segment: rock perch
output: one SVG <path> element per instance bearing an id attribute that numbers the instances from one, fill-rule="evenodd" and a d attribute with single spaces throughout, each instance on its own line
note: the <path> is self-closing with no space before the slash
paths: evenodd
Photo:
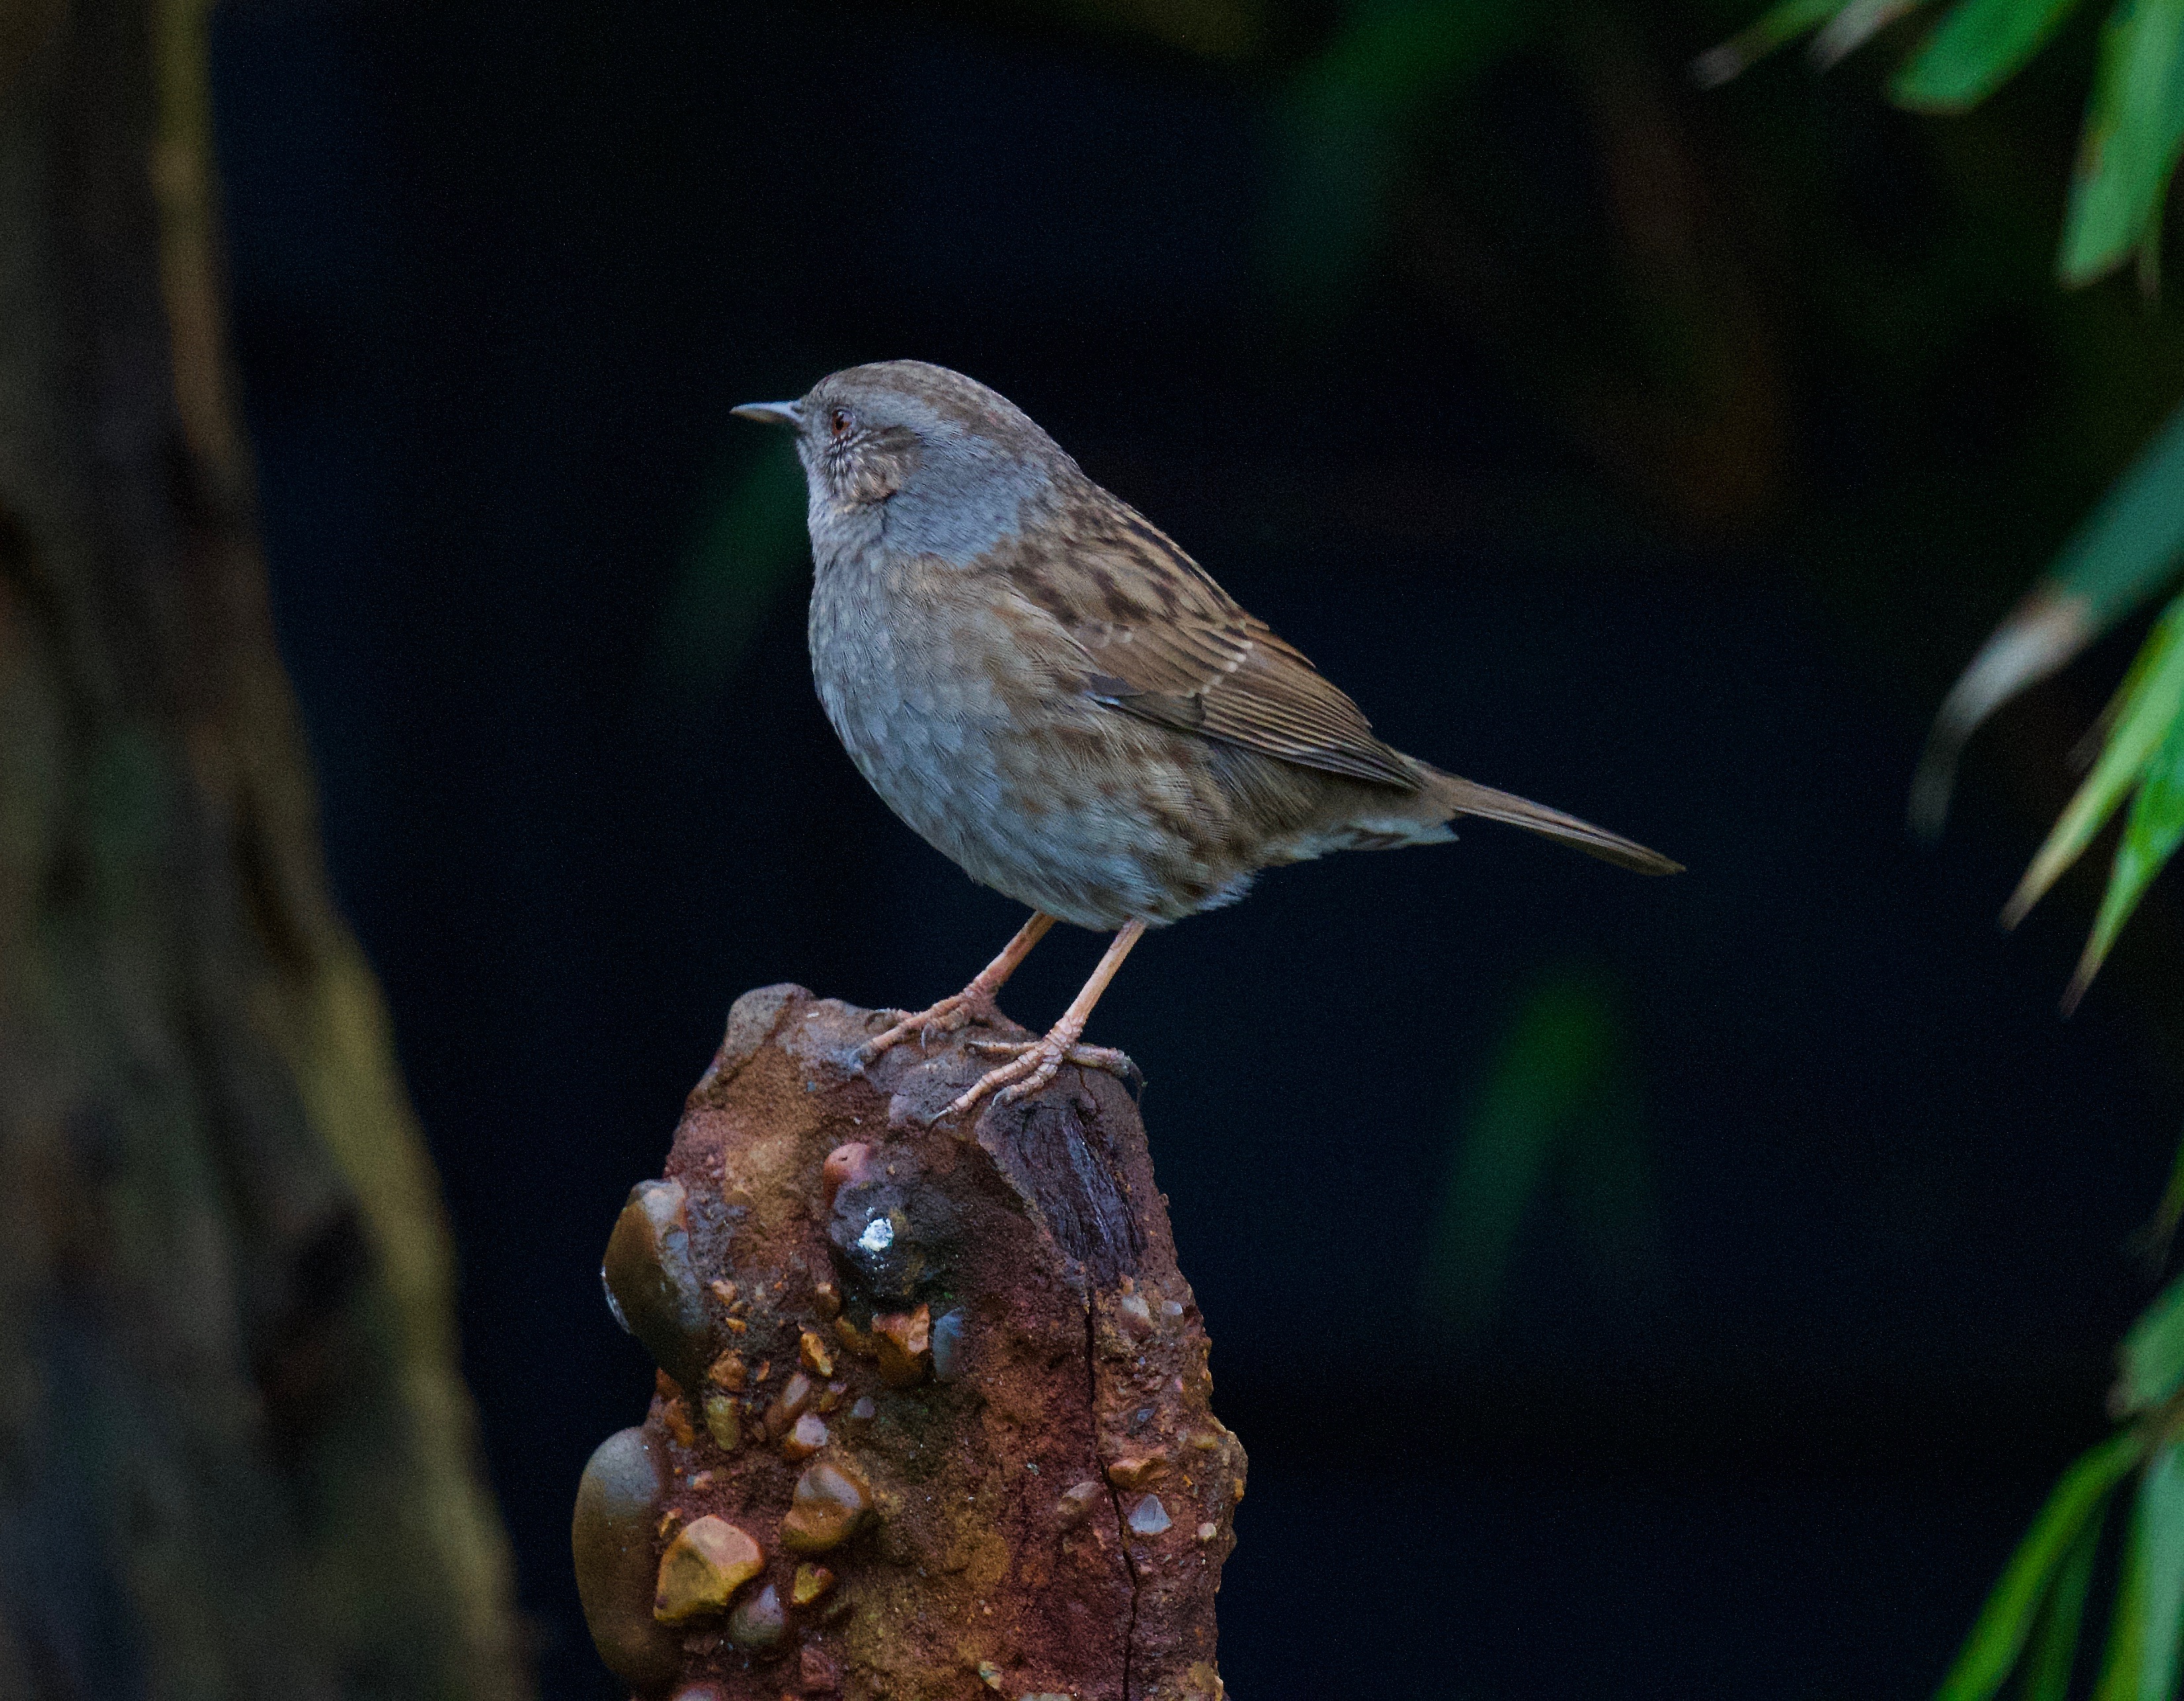
<path id="1" fill-rule="evenodd" d="M 579 1486 L 572 1543 L 587 1620 L 604 1662 L 646 1701 L 776 1701 L 785 1696 L 923 1701 L 998 1694 L 1016 1701 L 1217 1701 L 1224 1693 L 1216 1666 L 1215 1597 L 1245 1476 L 1244 1448 L 1211 1413 L 1207 1337 L 1177 1258 L 1136 1107 L 1119 1081 L 1072 1068 L 1033 1100 L 929 1128 L 923 1124 L 987 1066 L 962 1040 L 997 1035 L 978 1028 L 859 1067 L 856 1048 L 883 1025 L 877 1015 L 784 984 L 738 1000 L 718 1056 L 690 1096 L 660 1180 L 638 1185 L 610 1234 L 603 1270 L 612 1306 L 660 1367 L 648 1417 L 599 1447 Z"/>

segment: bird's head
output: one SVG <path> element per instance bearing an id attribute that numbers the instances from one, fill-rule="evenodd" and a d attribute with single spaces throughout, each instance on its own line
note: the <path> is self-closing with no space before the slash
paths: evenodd
<path id="1" fill-rule="evenodd" d="M 1057 476 L 1075 465 L 1038 425 L 997 392 L 956 371 L 924 362 L 900 360 L 849 368 L 825 377 L 799 401 L 738 405 L 737 415 L 792 429 L 808 487 L 814 546 L 838 528 L 863 532 L 885 510 L 884 531 L 892 545 L 962 562 L 973 559 L 1017 528 L 1024 501 L 1050 489 Z"/>

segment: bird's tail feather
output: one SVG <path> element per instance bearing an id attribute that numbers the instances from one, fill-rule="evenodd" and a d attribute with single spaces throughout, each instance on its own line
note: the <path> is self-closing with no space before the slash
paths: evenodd
<path id="1" fill-rule="evenodd" d="M 1430 768 L 1425 767 L 1428 789 L 1435 801 L 1446 811 L 1446 817 L 1471 816 L 1509 824 L 1571 845 L 1589 854 L 1644 874 L 1660 875 L 1680 872 L 1683 866 L 1628 839 L 1546 806 Z"/>

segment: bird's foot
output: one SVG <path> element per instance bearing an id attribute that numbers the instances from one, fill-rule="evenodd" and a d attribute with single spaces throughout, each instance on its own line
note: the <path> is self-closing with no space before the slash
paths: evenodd
<path id="1" fill-rule="evenodd" d="M 950 1105 L 943 1116 L 969 1111 L 990 1094 L 997 1105 L 1011 1103 L 1035 1093 L 1049 1084 L 1064 1063 L 1103 1070 L 1129 1083 L 1139 1076 L 1135 1064 L 1120 1050 L 1081 1045 L 1057 1031 L 1036 1040 L 1017 1042 L 971 1040 L 965 1048 L 989 1056 L 1006 1056 L 1012 1060 L 989 1071 Z"/>
<path id="2" fill-rule="evenodd" d="M 910 1012 L 890 1011 L 883 1013 L 898 1018 L 886 1030 L 866 1042 L 857 1053 L 860 1063 L 869 1064 L 900 1044 L 915 1037 L 922 1048 L 936 1039 L 956 1032 L 973 1023 L 983 1025 L 997 1021 L 1000 1013 L 991 998 L 967 990 L 944 999 L 922 1011 Z"/>

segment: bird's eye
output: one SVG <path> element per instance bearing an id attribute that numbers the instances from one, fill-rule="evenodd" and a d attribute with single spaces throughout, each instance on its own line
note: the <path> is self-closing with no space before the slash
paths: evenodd
<path id="1" fill-rule="evenodd" d="M 850 433 L 855 424 L 854 415 L 847 409 L 837 407 L 831 411 L 829 421 L 832 436 L 838 442 Z"/>

